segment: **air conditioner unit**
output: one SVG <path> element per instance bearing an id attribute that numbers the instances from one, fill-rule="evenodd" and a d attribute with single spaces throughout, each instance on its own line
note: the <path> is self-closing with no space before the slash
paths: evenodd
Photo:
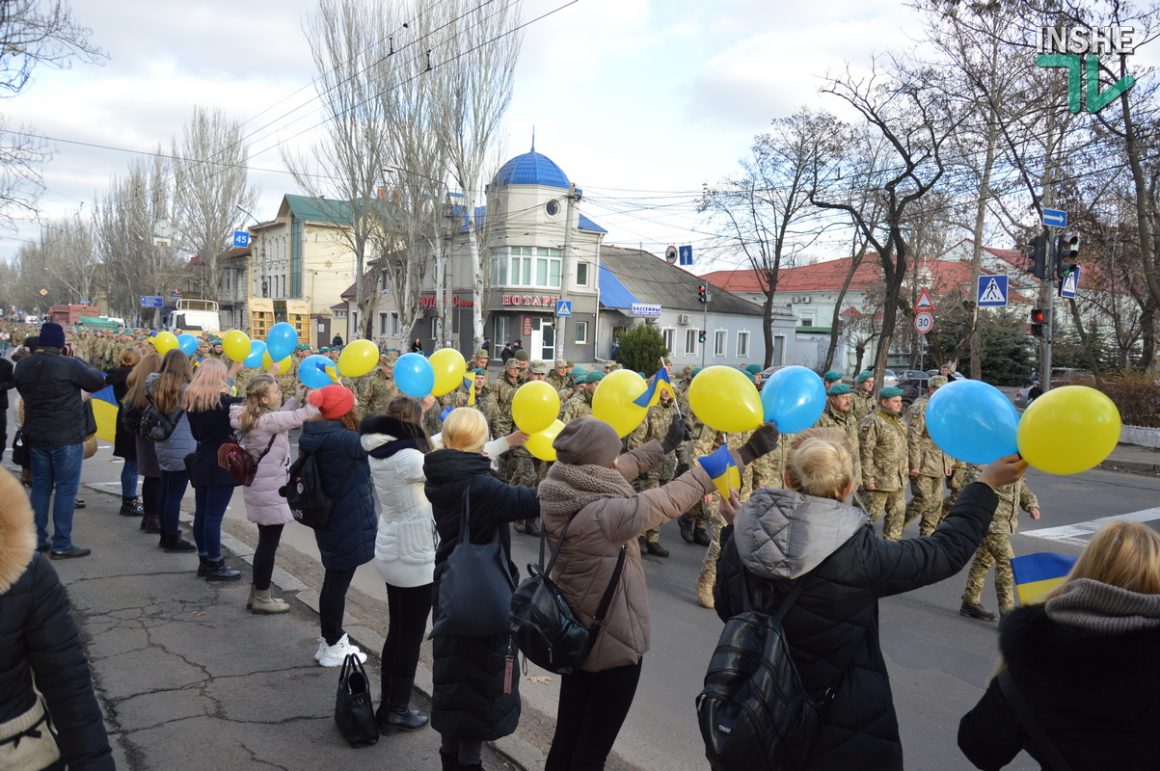
<path id="1" fill-rule="evenodd" d="M 678 325 L 688 325 L 690 322 L 690 318 L 688 314 L 680 314 L 678 317 Z"/>

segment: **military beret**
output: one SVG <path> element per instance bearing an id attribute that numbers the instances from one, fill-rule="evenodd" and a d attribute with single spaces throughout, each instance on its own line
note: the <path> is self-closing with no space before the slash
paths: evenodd
<path id="1" fill-rule="evenodd" d="M 524 350 L 520 350 L 515 353 L 514 357 L 516 360 L 525 362 L 530 360 L 529 354 Z"/>
<path id="2" fill-rule="evenodd" d="M 549 368 L 545 362 L 541 361 L 534 361 L 530 367 L 530 372 L 533 374 L 548 375 Z"/>
<path id="3" fill-rule="evenodd" d="M 310 345 L 306 343 L 300 343 L 295 347 L 295 351 L 310 350 Z"/>
<path id="4" fill-rule="evenodd" d="M 605 376 L 604 372 L 596 371 L 590 371 L 585 376 L 583 382 L 587 384 L 600 382 Z"/>
<path id="5" fill-rule="evenodd" d="M 879 398 L 882 399 L 887 399 L 902 396 L 902 389 L 896 386 L 887 386 L 880 391 Z"/>
<path id="6" fill-rule="evenodd" d="M 850 394 L 852 391 L 851 387 L 847 384 L 843 383 L 836 383 L 827 390 L 827 395 L 832 396 Z"/>
<path id="7" fill-rule="evenodd" d="M 482 376 L 487 377 L 487 370 L 480 368 L 476 368 L 468 371 L 475 376 Z"/>
<path id="8" fill-rule="evenodd" d="M 928 387 L 931 388 L 936 389 L 948 384 L 948 377 L 940 375 L 930 376 L 928 380 Z"/>
<path id="9" fill-rule="evenodd" d="M 490 358 L 489 353 L 485 350 L 481 349 L 476 351 L 474 358 L 479 358 L 481 357 L 486 358 Z"/>
<path id="10" fill-rule="evenodd" d="M 577 366 L 569 373 L 569 377 L 576 383 L 581 383 L 588 372 L 588 370 L 583 367 Z"/>
<path id="11" fill-rule="evenodd" d="M 330 347 L 326 347 L 324 346 L 319 349 L 322 354 L 328 353 L 331 350 Z"/>
<path id="12" fill-rule="evenodd" d="M 704 369 L 700 367 L 696 367 L 691 370 L 690 375 L 691 377 L 695 377 Z"/>
<path id="13" fill-rule="evenodd" d="M 829 383 L 842 380 L 842 374 L 835 370 L 830 370 L 825 373 L 823 377 L 824 381 Z"/>
<path id="14" fill-rule="evenodd" d="M 756 375 L 762 371 L 762 367 L 758 364 L 752 363 L 745 367 L 745 371 L 752 375 Z"/>
<path id="15" fill-rule="evenodd" d="M 864 371 L 857 376 L 854 383 L 860 384 L 864 382 L 873 378 L 875 374 L 871 371 Z"/>

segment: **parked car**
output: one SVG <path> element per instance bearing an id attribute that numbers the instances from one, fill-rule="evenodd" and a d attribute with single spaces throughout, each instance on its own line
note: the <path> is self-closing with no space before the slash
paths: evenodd
<path id="1" fill-rule="evenodd" d="M 908 407 L 920 396 L 927 393 L 927 386 L 930 376 L 925 372 L 914 370 L 905 370 L 900 373 L 898 385 L 903 391 L 902 398 L 904 406 Z"/>
<path id="2" fill-rule="evenodd" d="M 950 376 L 950 380 L 962 380 L 969 379 L 965 375 L 958 371 L 954 371 Z M 927 375 L 931 376 L 938 375 L 940 371 L 939 369 L 930 369 L 926 371 Z"/>
<path id="3" fill-rule="evenodd" d="M 1052 387 L 1074 383 L 1080 381 L 1093 379 L 1093 374 L 1089 371 L 1084 369 L 1060 367 L 1053 367 L 1051 373 L 1051 383 Z"/>
<path id="4" fill-rule="evenodd" d="M 886 369 L 884 372 L 883 383 L 883 387 L 895 386 L 899 385 L 899 378 L 893 369 Z"/>
<path id="5" fill-rule="evenodd" d="M 762 371 L 761 374 L 763 382 L 769 378 L 773 374 L 779 370 L 791 365 L 775 365 L 767 368 Z"/>

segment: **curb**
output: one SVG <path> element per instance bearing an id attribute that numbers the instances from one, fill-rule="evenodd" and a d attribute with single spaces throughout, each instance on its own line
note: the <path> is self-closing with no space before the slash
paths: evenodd
<path id="1" fill-rule="evenodd" d="M 1145 476 L 1156 477 L 1160 477 L 1160 463 L 1150 463 L 1130 461 L 1119 461 L 1112 459 L 1100 463 L 1097 467 L 1102 470 Z"/>

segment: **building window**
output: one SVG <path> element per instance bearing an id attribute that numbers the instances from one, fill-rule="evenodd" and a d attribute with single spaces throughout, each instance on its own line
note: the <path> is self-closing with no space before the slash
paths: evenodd
<path id="1" fill-rule="evenodd" d="M 435 341 L 439 341 L 438 329 L 438 325 L 439 319 L 437 315 L 431 318 L 430 334 L 429 337 Z"/>
<path id="2" fill-rule="evenodd" d="M 399 312 L 391 312 L 390 315 L 391 321 L 390 336 L 397 337 L 401 334 L 400 320 Z"/>
<path id="3" fill-rule="evenodd" d="M 696 355 L 697 350 L 699 330 L 695 329 L 686 329 L 685 350 L 685 355 Z"/>
<path id="4" fill-rule="evenodd" d="M 576 277 L 576 285 L 582 287 L 587 287 L 589 284 L 589 264 L 585 262 L 580 262 L 577 264 Z"/>
<path id="5" fill-rule="evenodd" d="M 389 273 L 385 270 L 380 270 L 379 279 L 379 291 L 387 291 L 389 288 Z"/>
<path id="6" fill-rule="evenodd" d="M 498 249 L 493 252 L 491 274 L 493 286 L 504 286 L 541 289 L 561 289 L 562 253 L 560 249 L 541 247 L 510 247 L 506 249 Z"/>
<path id="7" fill-rule="evenodd" d="M 560 206 L 558 200 L 553 199 L 548 201 L 545 208 L 548 216 L 554 217 L 560 212 Z"/>
<path id="8" fill-rule="evenodd" d="M 740 358 L 747 358 L 749 355 L 749 331 L 739 331 L 737 337 L 737 356 Z"/>
<path id="9" fill-rule="evenodd" d="M 799 319 L 799 327 L 814 327 L 814 319 L 811 317 L 803 317 Z"/>
<path id="10" fill-rule="evenodd" d="M 714 338 L 714 357 L 724 357 L 727 353 L 727 330 L 716 330 Z"/>
<path id="11" fill-rule="evenodd" d="M 574 344 L 587 344 L 588 321 L 576 321 L 575 323 Z"/>
<path id="12" fill-rule="evenodd" d="M 379 314 L 380 321 L 380 325 L 379 334 L 385 337 L 388 333 L 388 314 L 384 313 Z"/>
<path id="13" fill-rule="evenodd" d="M 781 335 L 774 336 L 774 348 L 772 365 L 781 366 L 784 362 L 785 340 L 785 336 Z"/>
<path id="14" fill-rule="evenodd" d="M 662 331 L 662 336 L 665 348 L 670 355 L 674 352 L 675 346 L 675 328 L 664 328 Z"/>

